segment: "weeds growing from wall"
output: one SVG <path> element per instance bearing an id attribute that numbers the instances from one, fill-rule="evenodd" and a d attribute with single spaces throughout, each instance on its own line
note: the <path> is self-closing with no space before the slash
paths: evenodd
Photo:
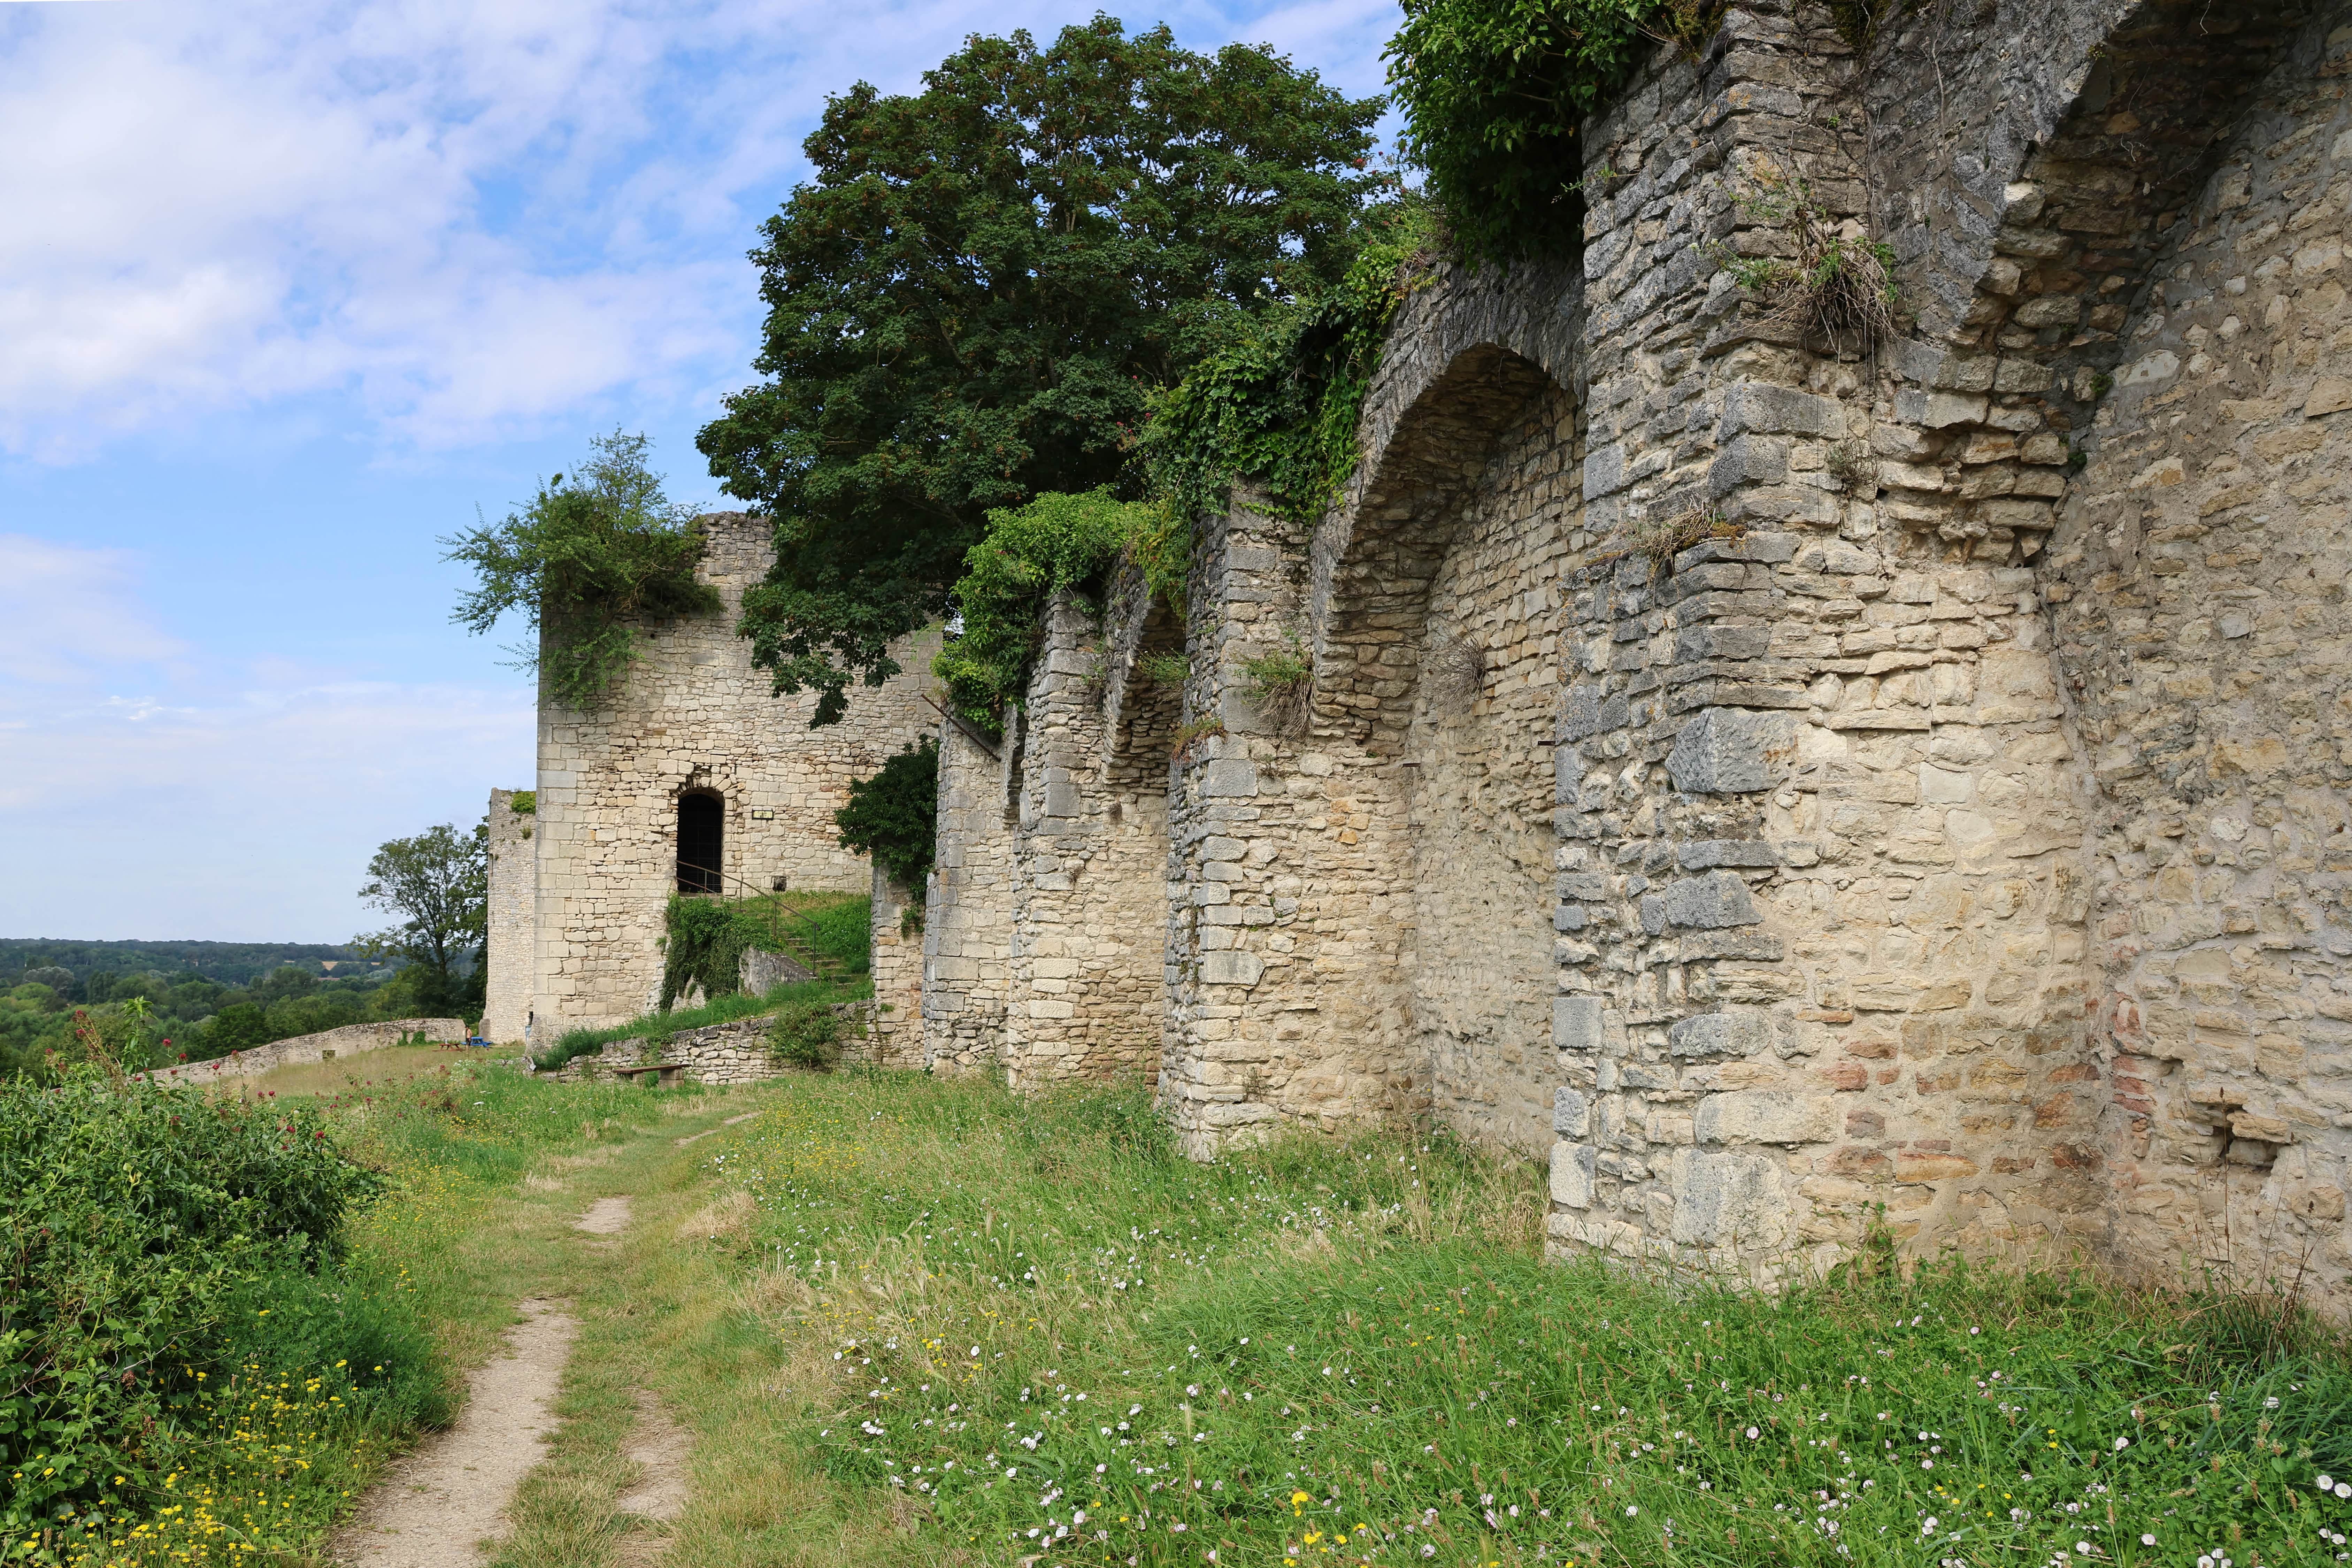
<path id="1" fill-rule="evenodd" d="M 1655 574 L 1669 570 L 1674 558 L 1684 551 L 1708 541 L 1733 541 L 1746 536 L 1746 524 L 1727 519 L 1713 508 L 1692 508 L 1677 514 L 1638 519 L 1591 559 L 1594 565 L 1635 556 L 1647 560 Z"/>
<path id="2" fill-rule="evenodd" d="M 1858 219 L 1835 220 L 1823 210 L 1809 181 L 1768 163 L 1750 172 L 1751 188 L 1735 198 L 1742 215 L 1783 235 L 1791 255 L 1748 257 L 1718 244 L 1711 254 L 1742 288 L 1766 304 L 1765 322 L 1827 342 L 1832 353 L 1864 353 L 1894 334 L 1900 291 L 1893 278 L 1895 257 L 1891 247 L 1869 237 Z"/>
<path id="3" fill-rule="evenodd" d="M 1313 686 L 1313 665 L 1297 633 L 1285 630 L 1283 646 L 1270 652 L 1243 660 L 1244 697 L 1256 706 L 1279 734 L 1294 734 L 1303 729 L 1309 709 Z"/>
<path id="4" fill-rule="evenodd" d="M 1177 652 L 1161 652 L 1139 655 L 1134 663 L 1135 671 L 1145 679 L 1155 684 L 1181 689 L 1189 679 L 1191 669 L 1188 655 Z"/>

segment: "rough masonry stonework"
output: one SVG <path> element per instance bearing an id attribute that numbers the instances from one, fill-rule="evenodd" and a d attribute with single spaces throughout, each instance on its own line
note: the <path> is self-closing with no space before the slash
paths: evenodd
<path id="1" fill-rule="evenodd" d="M 646 1011 L 658 998 L 664 910 L 677 883 L 679 797 L 697 793 L 717 800 L 723 827 L 721 876 L 725 897 L 788 888 L 867 891 L 872 877 L 866 859 L 840 847 L 833 814 L 846 802 L 848 787 L 928 731 L 936 721 L 922 694 L 938 634 L 917 635 L 894 651 L 906 670 L 881 688 L 853 687 L 843 722 L 811 730 L 815 695 L 777 696 L 736 629 L 742 593 L 772 562 L 772 530 L 764 519 L 721 512 L 696 520 L 707 543 L 697 574 L 720 592 L 722 610 L 645 628 L 640 656 L 595 711 L 573 711 L 541 694 L 534 837 L 535 891 L 528 1025 L 534 1047 L 572 1027 L 612 1026 Z M 491 984 L 502 985 L 494 956 Z"/>
<path id="2" fill-rule="evenodd" d="M 2352 834 L 2344 429 L 2352 406 L 2343 245 L 2352 201 L 2352 16 L 2343 5 L 2097 3 L 1900 10 L 1859 50 L 1820 7 L 1738 4 L 1696 58 L 1664 48 L 1589 127 L 1583 263 L 1445 273 L 1402 307 L 1362 418 L 1360 470 L 1324 518 L 1285 521 L 1246 494 L 1201 523 L 1181 629 L 1117 585 L 1100 616 L 1060 605 L 1002 754 L 946 768 L 926 1011 L 934 1061 L 999 1055 L 1017 1081 L 1146 1067 L 1194 1152 L 1286 1126 L 1427 1115 L 1549 1162 L 1554 1247 L 1710 1262 L 1768 1279 L 1843 1258 L 1881 1214 L 1911 1252 L 2102 1258 L 2145 1272 L 2307 1266 L 2338 1311 L 2347 1306 L 2344 1194 L 2352 1151 L 2352 938 L 2339 890 Z M 1727 258 L 1795 255 L 1792 228 L 1747 196 L 1798 187 L 1822 225 L 1886 243 L 1901 293 L 1889 331 L 1825 335 L 1738 283 Z M 1306 689 L 1268 698 L 1247 667 L 1288 648 L 1313 667 Z M 1145 644 L 1188 658 L 1180 707 L 1141 675 Z M 1156 969 L 1131 939 L 1154 907 L 1167 933 Z"/>
<path id="3" fill-rule="evenodd" d="M 941 743 L 938 865 L 923 895 L 919 1054 L 937 1071 L 996 1067 L 1023 1088 L 1075 1076 L 1146 1075 L 1193 1154 L 1286 1130 L 1431 1118 L 1549 1166 L 1551 1250 L 1705 1264 L 1765 1282 L 1834 1265 L 1884 1222 L 1907 1254 L 2086 1259 L 2161 1279 L 2208 1269 L 2300 1278 L 2338 1316 L 2352 1310 L 2352 919 L 2351 288 L 2352 3 L 2095 0 L 1894 7 L 1860 46 L 1820 5 L 1737 0 L 1704 48 L 1661 47 L 1584 129 L 1582 257 L 1436 273 L 1402 303 L 1361 416 L 1357 471 L 1322 516 L 1284 517 L 1245 489 L 1198 524 L 1183 603 L 1155 600 L 1132 571 L 1051 609 L 1027 693 L 997 738 L 886 694 L 878 731 L 930 727 Z M 606 972 L 644 931 L 578 868 L 651 863 L 666 791 L 740 765 L 725 752 L 649 741 L 673 706 L 700 701 L 693 633 L 665 656 L 662 702 L 599 732 L 551 719 L 541 784 L 540 996 L 582 1017 L 640 999 L 646 971 Z M 1897 290 L 1885 321 L 1822 322 L 1726 264 L 1801 253 L 1791 198 L 1816 230 L 1885 245 Z M 1276 655 L 1310 672 L 1276 690 L 1260 678 Z M 757 765 L 790 770 L 798 731 Z M 877 961 L 903 986 L 909 948 Z"/>

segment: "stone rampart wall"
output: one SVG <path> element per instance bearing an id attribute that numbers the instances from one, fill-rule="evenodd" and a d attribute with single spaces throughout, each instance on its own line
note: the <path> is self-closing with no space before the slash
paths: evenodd
<path id="1" fill-rule="evenodd" d="M 614 1076 L 614 1069 L 657 1063 L 678 1065 L 684 1079 L 711 1086 L 761 1081 L 804 1070 L 773 1059 L 766 1037 L 776 1017 L 772 1014 L 678 1032 L 659 1046 L 636 1038 L 610 1042 L 597 1051 L 574 1058 L 548 1077 L 559 1082 L 588 1081 Z M 842 1061 L 883 1066 L 907 1065 L 877 1056 L 874 1032 L 875 1003 L 863 1001 L 832 1005 L 842 1024 Z"/>
<path id="2" fill-rule="evenodd" d="M 1166 769 L 1173 709 L 1127 660 L 1127 700 L 1116 716 L 1104 700 L 1112 673 L 1104 629 L 1066 598 L 1050 612 L 1023 721 L 1016 826 L 1011 850 L 1011 943 L 1002 1060 L 1016 1088 L 1070 1077 L 1157 1074 L 1162 1032 L 1167 827 Z"/>
<path id="3" fill-rule="evenodd" d="M 255 1076 L 282 1066 L 316 1063 L 327 1059 L 340 1059 L 405 1043 L 463 1045 L 468 1037 L 465 1021 L 446 1018 L 411 1018 L 357 1024 L 273 1042 L 206 1061 L 155 1070 L 144 1075 L 160 1082 L 198 1084 Z"/>
<path id="4" fill-rule="evenodd" d="M 875 1008 L 871 1030 L 874 1056 L 880 1065 L 919 1068 L 926 1065 L 921 1005 L 923 972 L 921 933 L 909 928 L 910 896 L 877 866 L 872 873 L 869 934 Z"/>
<path id="5" fill-rule="evenodd" d="M 2097 1142 L 2105 1153 L 2118 1255 L 2287 1275 L 2309 1266 L 2334 1281 L 2352 1268 L 2343 1195 L 2352 1169 L 2352 922 L 2344 893 L 2352 866 L 2352 620 L 2344 600 L 2352 562 L 2352 313 L 2343 252 L 2352 194 L 2352 120 L 2342 85 L 2352 68 L 2352 17 L 2340 7 L 2303 31 L 2229 140 L 2121 332 L 2114 388 L 2091 423 L 2089 461 L 2073 489 L 2044 570 L 2062 673 L 2088 766 L 2090 943 L 2099 989 L 2093 1029 L 2108 1090 Z"/>
<path id="6" fill-rule="evenodd" d="M 925 1064 L 945 1070 L 973 1070 L 996 1060 L 1002 1042 L 1011 963 L 1013 795 L 1010 769 L 1018 756 L 1021 716 L 1015 712 L 1002 742 L 990 743 L 951 720 L 940 727 L 939 806 L 936 859 L 925 893 L 922 1009 Z"/>

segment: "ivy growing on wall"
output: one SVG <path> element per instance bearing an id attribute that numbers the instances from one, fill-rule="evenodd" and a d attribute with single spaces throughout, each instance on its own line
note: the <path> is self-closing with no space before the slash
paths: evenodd
<path id="1" fill-rule="evenodd" d="M 704 544 L 687 509 L 667 501 L 660 479 L 646 467 L 646 437 L 617 432 L 592 440 L 593 456 L 570 476 L 560 474 L 542 483 L 532 501 L 497 525 L 484 523 L 444 541 L 447 559 L 473 566 L 478 585 L 461 597 L 453 619 L 478 634 L 488 632 L 508 612 L 520 612 L 541 638 L 518 650 L 521 668 L 541 669 L 551 695 L 564 707 L 584 711 L 598 707 L 635 658 L 644 622 L 718 612 L 723 603 L 715 590 L 694 576 Z"/>
<path id="2" fill-rule="evenodd" d="M 716 998 L 740 990 L 743 954 L 757 932 L 739 917 L 739 909 L 721 899 L 671 896 L 666 911 L 665 963 L 658 1008 L 664 1012 L 699 984 L 705 997 Z"/>
<path id="3" fill-rule="evenodd" d="M 933 670 L 946 682 L 951 701 L 966 718 L 994 731 L 1006 706 L 1021 701 L 1033 659 L 1042 639 L 1044 616 L 1057 592 L 1070 591 L 1091 609 L 1104 574 L 1124 551 L 1167 551 L 1174 535 L 1160 505 L 1120 500 L 1106 487 L 1078 494 L 1044 493 L 1020 508 L 992 510 L 984 537 L 971 549 L 953 595 L 962 619 L 961 632 L 937 655 Z"/>
<path id="4" fill-rule="evenodd" d="M 1172 517 L 1189 520 L 1223 508 L 1231 482 L 1241 478 L 1260 483 L 1276 512 L 1301 521 L 1313 519 L 1336 497 L 1358 461 L 1357 425 L 1390 321 L 1402 300 L 1432 278 L 1441 238 L 1433 213 L 1421 198 L 1406 194 L 1368 213 L 1356 260 L 1334 286 L 1308 291 L 1237 324 L 1225 344 L 1154 402 L 1140 454 L 1153 487 Z"/>
<path id="5" fill-rule="evenodd" d="M 877 773 L 850 785 L 848 803 L 834 814 L 841 845 L 869 856 L 898 886 L 920 896 L 933 861 L 938 794 L 938 754 L 936 742 L 929 737 L 887 759 Z"/>

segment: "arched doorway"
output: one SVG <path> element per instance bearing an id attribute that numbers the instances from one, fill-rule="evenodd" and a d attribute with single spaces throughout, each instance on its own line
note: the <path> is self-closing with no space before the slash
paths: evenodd
<path id="1" fill-rule="evenodd" d="M 677 800 L 677 890 L 682 893 L 718 893 L 722 890 L 723 845 L 723 803 L 716 795 L 698 792 L 682 794 Z"/>

